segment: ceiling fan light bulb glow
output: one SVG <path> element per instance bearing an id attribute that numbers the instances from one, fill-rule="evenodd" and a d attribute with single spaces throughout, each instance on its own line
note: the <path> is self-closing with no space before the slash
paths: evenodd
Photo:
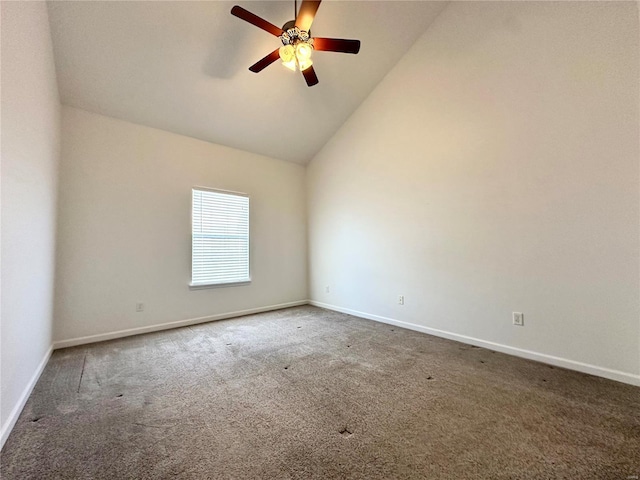
<path id="1" fill-rule="evenodd" d="M 297 70 L 296 65 L 297 62 L 296 61 L 295 56 L 294 58 L 286 62 L 284 60 L 282 63 L 285 67 L 295 72 Z"/>
<path id="2" fill-rule="evenodd" d="M 308 59 L 304 60 L 298 60 L 299 66 L 301 71 L 303 71 L 312 66 L 313 62 L 309 57 Z"/>
<path id="3" fill-rule="evenodd" d="M 299 62 L 302 62 L 311 58 L 312 48 L 310 44 L 303 42 L 297 44 L 295 51 L 295 54 Z"/>
<path id="4" fill-rule="evenodd" d="M 283 62 L 283 63 L 288 62 L 294 61 L 295 63 L 295 50 L 293 46 L 291 45 L 283 45 L 279 50 L 279 55 Z"/>

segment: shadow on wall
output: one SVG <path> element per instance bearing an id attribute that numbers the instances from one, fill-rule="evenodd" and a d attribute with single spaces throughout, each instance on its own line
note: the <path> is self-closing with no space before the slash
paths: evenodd
<path id="1" fill-rule="evenodd" d="M 215 31 L 211 39 L 211 47 L 203 68 L 203 73 L 213 78 L 226 79 L 232 78 L 239 72 L 246 69 L 281 45 L 280 40 L 268 33 L 236 17 L 232 16 L 230 12 L 234 3 L 228 2 L 228 19 L 223 22 L 224 27 Z M 293 1 L 270 2 L 241 2 L 241 6 L 246 9 L 279 27 L 293 17 Z"/>

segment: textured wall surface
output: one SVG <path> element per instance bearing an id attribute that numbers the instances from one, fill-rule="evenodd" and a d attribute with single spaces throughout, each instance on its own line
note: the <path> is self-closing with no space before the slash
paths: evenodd
<path id="1" fill-rule="evenodd" d="M 303 300 L 307 299 L 305 198 L 304 167 L 75 109 L 63 107 L 63 124 L 56 303 L 56 340 L 64 340 Z M 250 197 L 250 248 L 252 281 L 250 285 L 194 290 L 188 288 L 191 276 L 191 189 L 194 185 L 247 193 Z M 136 312 L 136 305 L 144 302 L 144 312 Z"/>
<path id="2" fill-rule="evenodd" d="M 640 380 L 639 333 L 639 40 L 637 2 L 452 2 L 309 166 L 308 172 L 309 200 L 311 298 L 318 302 L 545 355 L 618 372 Z M 511 325 L 512 311 L 525 312 L 525 328 Z M 405 295 L 405 305 L 398 305 L 398 295 Z"/>
<path id="3" fill-rule="evenodd" d="M 1 2 L 2 79 L 1 112 L 2 129 L 1 164 L 1 276 L 2 292 L 0 332 L 1 336 L 1 393 L 0 416 L 3 442 L 39 373 L 38 368 L 51 347 L 54 276 L 56 204 L 60 133 L 60 110 L 46 6 L 44 2 Z"/>

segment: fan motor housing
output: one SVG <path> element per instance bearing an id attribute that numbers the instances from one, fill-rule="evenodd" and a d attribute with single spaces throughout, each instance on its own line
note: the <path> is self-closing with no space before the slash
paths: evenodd
<path id="1" fill-rule="evenodd" d="M 286 31 L 295 27 L 295 20 L 292 20 L 287 22 L 283 25 L 282 30 L 286 32 Z M 310 30 L 308 31 L 309 37 L 311 37 L 311 32 Z"/>

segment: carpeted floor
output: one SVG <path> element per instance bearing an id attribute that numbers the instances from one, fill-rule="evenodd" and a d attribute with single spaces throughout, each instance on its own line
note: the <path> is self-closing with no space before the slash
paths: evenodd
<path id="1" fill-rule="evenodd" d="M 632 479 L 640 475 L 640 388 L 561 369 L 379 323 L 307 306 L 55 351 L 1 454 L 2 479 L 92 478 L 333 479 L 526 479 Z"/>

